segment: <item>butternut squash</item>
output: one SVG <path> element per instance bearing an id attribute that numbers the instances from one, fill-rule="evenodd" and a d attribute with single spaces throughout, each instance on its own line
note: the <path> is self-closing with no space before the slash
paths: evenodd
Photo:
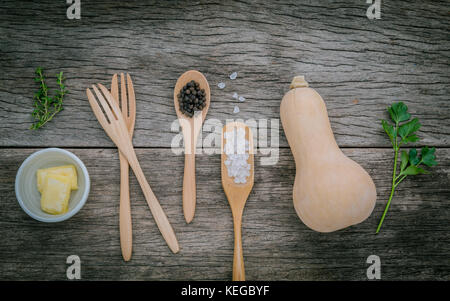
<path id="1" fill-rule="evenodd" d="M 336 143 L 330 124 L 325 103 L 319 94 L 313 89 L 309 88 L 303 76 L 293 78 L 290 91 L 286 93 L 281 102 L 280 112 L 283 128 L 295 160 L 296 168 L 296 173 L 293 191 L 293 201 L 296 212 L 305 225 L 316 231 L 323 232 L 332 232 L 361 222 L 369 217 L 374 208 L 376 200 L 376 188 L 369 174 L 358 164 L 344 155 Z"/>

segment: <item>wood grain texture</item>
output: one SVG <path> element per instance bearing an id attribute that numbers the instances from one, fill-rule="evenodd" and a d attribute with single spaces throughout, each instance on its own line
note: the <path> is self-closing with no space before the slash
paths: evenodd
<path id="1" fill-rule="evenodd" d="M 83 160 L 89 171 L 92 183 L 90 198 L 81 211 L 69 220 L 58 224 L 46 224 L 32 220 L 20 208 L 15 198 L 13 186 L 16 172 L 22 161 L 36 149 L 1 149 L 0 154 L 0 201 L 2 205 L 0 212 L 0 233 L 2 240 L 0 247 L 0 279 L 47 279 L 66 280 L 66 257 L 75 253 L 81 257 L 82 279 L 89 280 L 230 280 L 232 275 L 233 247 L 233 223 L 230 209 L 221 185 L 220 176 L 220 155 L 199 155 L 197 159 L 197 205 L 196 218 L 188 226 L 183 217 L 181 196 L 184 158 L 171 153 L 169 149 L 137 149 L 143 170 L 168 216 L 179 239 L 181 250 L 177 255 L 170 252 L 159 232 L 146 204 L 136 179 L 132 175 L 130 183 L 133 224 L 133 256 L 130 262 L 123 262 L 120 249 L 118 216 L 119 206 L 119 161 L 116 149 L 70 149 Z M 314 232 L 301 223 L 294 210 L 292 202 L 292 187 L 295 173 L 292 155 L 288 149 L 281 149 L 279 163 L 274 166 L 260 166 L 260 154 L 255 157 L 255 183 L 244 210 L 242 229 L 246 280 L 366 280 L 367 256 L 374 254 L 380 256 L 382 263 L 382 280 L 450 279 L 449 249 L 450 195 L 449 175 L 450 149 L 438 149 L 439 164 L 430 175 L 407 179 L 399 186 L 381 233 L 374 234 L 390 190 L 391 151 L 384 149 L 345 149 L 344 153 L 362 165 L 371 174 L 377 187 L 378 199 L 374 212 L 365 222 L 341 231 L 325 234 Z"/>
<path id="2" fill-rule="evenodd" d="M 388 117 L 384 109 L 395 100 L 405 101 L 413 114 L 418 113 L 423 126 L 420 133 L 422 144 L 448 147 L 450 132 L 449 77 L 450 36 L 448 32 L 450 17 L 447 1 L 383 1 L 381 20 L 367 20 L 365 1 L 286 1 L 273 3 L 266 1 L 227 1 L 223 2 L 195 1 L 83 1 L 81 20 L 68 20 L 65 15 L 66 5 L 64 1 L 9 1 L 0 3 L 0 63 L 2 70 L 0 77 L 0 118 L 1 146 L 36 147 L 51 146 L 78 147 L 111 147 L 112 143 L 102 131 L 90 109 L 84 91 L 90 85 L 97 82 L 108 83 L 114 72 L 129 72 L 134 78 L 138 110 L 134 143 L 139 147 L 168 147 L 174 135 L 169 127 L 176 118 L 171 99 L 176 80 L 185 70 L 196 69 L 204 73 L 212 87 L 211 109 L 207 117 L 222 120 L 234 118 L 232 92 L 245 96 L 247 101 L 240 104 L 240 118 L 279 118 L 279 104 L 293 76 L 302 74 L 326 101 L 338 145 L 349 147 L 387 147 L 389 143 L 381 129 L 379 119 Z M 32 80 L 34 69 L 41 65 L 49 76 L 64 70 L 70 92 L 65 101 L 65 108 L 48 127 L 36 132 L 27 131 L 31 123 L 32 95 L 37 88 Z M 288 145 L 280 127 L 280 142 L 283 147 Z M 235 70 L 239 77 L 231 82 L 227 76 Z M 222 80 L 228 85 L 223 91 L 216 87 Z"/>
<path id="3" fill-rule="evenodd" d="M 367 3 L 359 0 L 318 1 L 138 1 L 82 0 L 81 20 L 67 20 L 65 1 L 21 1 L 5 0 L 0 3 L 0 175 L 0 280 L 66 280 L 66 257 L 73 254 L 81 256 L 82 280 L 228 280 L 232 278 L 233 238 L 231 211 L 220 183 L 220 156 L 197 155 L 197 207 L 195 220 L 187 226 L 183 217 L 181 196 L 184 156 L 171 154 L 170 145 L 175 133 L 170 130 L 176 118 L 172 98 L 176 80 L 185 70 L 196 69 L 205 74 L 211 86 L 211 105 L 206 122 L 217 118 L 223 125 L 228 118 L 279 119 L 279 104 L 294 75 L 303 75 L 325 100 L 336 139 L 346 154 L 366 168 L 377 186 L 378 199 L 374 214 L 362 224 L 330 234 L 316 233 L 301 223 L 292 206 L 292 188 L 295 172 L 293 159 L 279 123 L 280 159 L 276 166 L 260 166 L 261 155 L 256 156 L 255 185 L 246 204 L 242 227 L 246 280 L 366 280 L 367 256 L 374 254 L 382 258 L 382 280 L 450 280 L 449 246 L 450 152 L 450 87 L 450 46 L 448 1 L 382 1 L 382 19 L 371 21 L 366 18 Z M 133 256 L 130 262 L 122 261 L 119 236 L 119 161 L 117 151 L 98 123 L 88 104 L 84 89 L 97 82 L 108 84 L 112 75 L 118 72 L 129 72 L 133 78 L 137 104 L 136 128 L 134 142 L 144 172 L 175 230 L 181 247 L 177 255 L 169 251 L 155 224 L 135 177 L 130 177 L 130 186 L 133 223 Z M 37 148 L 51 146 L 68 147 L 84 161 L 91 175 L 92 184 L 90 197 L 84 208 L 70 220 L 56 224 L 45 224 L 32 220 L 20 208 L 14 195 L 14 177 L 22 161 Z M 399 186 L 380 235 L 374 233 L 390 191 L 392 150 L 378 120 L 388 118 L 385 108 L 396 100 L 404 101 L 423 124 L 420 145 L 436 146 L 439 164 L 430 175 L 407 179 Z M 70 93 L 65 100 L 65 108 L 49 125 L 38 131 L 30 131 L 33 96 L 38 87 L 33 83 L 34 71 L 39 65 L 45 69 L 50 86 L 57 82 L 51 75 L 63 70 Z M 239 104 L 231 97 L 235 91 L 247 99 Z M 234 70 L 239 73 L 233 82 L 227 78 Z M 231 112 L 237 103 L 242 111 L 236 115 Z M 216 86 L 223 80 L 227 87 L 222 90 Z"/>

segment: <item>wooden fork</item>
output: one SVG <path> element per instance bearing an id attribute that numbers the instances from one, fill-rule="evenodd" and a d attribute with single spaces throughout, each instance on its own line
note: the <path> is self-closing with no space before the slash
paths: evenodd
<path id="1" fill-rule="evenodd" d="M 132 225 L 129 190 L 129 165 L 127 160 L 119 149 L 120 167 L 120 172 L 121 176 L 120 183 L 120 206 L 119 215 L 120 237 L 121 248 L 123 259 L 128 262 L 131 258 L 132 252 Z M 119 91 L 118 78 L 117 74 L 113 74 L 111 85 L 111 93 L 117 103 L 121 108 L 122 116 L 127 126 L 128 132 L 131 138 L 132 138 L 134 130 L 136 111 L 136 106 L 134 89 L 132 81 L 129 74 L 126 75 L 126 81 L 123 73 L 120 74 L 121 88 L 121 94 L 120 105 L 119 102 Z"/>
<path id="2" fill-rule="evenodd" d="M 92 110 L 105 131 L 128 161 L 129 164 L 136 176 L 145 197 L 148 205 L 158 227 L 162 235 L 172 252 L 177 253 L 179 250 L 178 242 L 172 227 L 156 197 L 150 187 L 141 168 L 134 150 L 125 120 L 118 105 L 108 90 L 103 85 L 98 84 L 99 89 L 94 84 L 92 87 L 97 99 L 88 87 L 86 91 Z"/>

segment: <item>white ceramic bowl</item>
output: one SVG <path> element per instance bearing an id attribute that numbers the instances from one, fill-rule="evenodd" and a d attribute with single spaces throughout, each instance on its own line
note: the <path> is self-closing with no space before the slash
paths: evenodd
<path id="1" fill-rule="evenodd" d="M 66 220 L 76 214 L 83 206 L 87 200 L 90 189 L 90 180 L 88 172 L 85 166 L 81 160 L 71 152 L 57 148 L 48 148 L 36 152 L 29 156 L 21 165 L 17 173 L 15 183 L 15 191 L 18 202 L 24 211 L 30 216 L 38 221 L 47 222 L 58 222 Z M 65 214 L 55 215 L 49 214 L 41 210 L 40 201 L 41 196 L 37 188 L 37 178 L 36 173 L 38 169 L 58 166 L 72 164 L 76 167 L 78 179 L 78 190 L 73 190 L 69 202 L 69 209 Z"/>

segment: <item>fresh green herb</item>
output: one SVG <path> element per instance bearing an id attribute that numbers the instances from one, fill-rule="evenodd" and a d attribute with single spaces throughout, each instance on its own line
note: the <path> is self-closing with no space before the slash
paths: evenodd
<path id="1" fill-rule="evenodd" d="M 41 67 L 39 67 L 35 70 L 36 76 L 35 81 L 39 83 L 40 86 L 38 91 L 34 95 L 34 109 L 32 115 L 34 119 L 33 123 L 30 128 L 34 130 L 39 129 L 52 119 L 57 113 L 63 110 L 63 98 L 68 92 L 65 88 L 64 82 L 63 71 L 56 75 L 59 88 L 55 90 L 56 95 L 51 98 L 48 94 L 48 88 L 45 82 L 45 78 Z"/>
<path id="2" fill-rule="evenodd" d="M 422 147 L 420 156 L 415 148 L 409 150 L 409 152 L 402 150 L 400 154 L 400 171 L 397 175 L 398 156 L 401 146 L 409 142 L 415 142 L 419 140 L 419 137 L 415 134 L 421 126 L 417 117 L 410 120 L 411 116 L 407 111 L 408 109 L 406 105 L 402 102 L 398 102 L 387 108 L 394 125 L 391 124 L 384 120 L 381 121 L 383 128 L 389 137 L 393 146 L 395 152 L 391 193 L 385 209 L 376 231 L 378 234 L 390 205 L 392 199 L 396 188 L 408 175 L 428 174 L 429 172 L 419 166 L 422 164 L 430 167 L 436 165 L 435 148 Z"/>

